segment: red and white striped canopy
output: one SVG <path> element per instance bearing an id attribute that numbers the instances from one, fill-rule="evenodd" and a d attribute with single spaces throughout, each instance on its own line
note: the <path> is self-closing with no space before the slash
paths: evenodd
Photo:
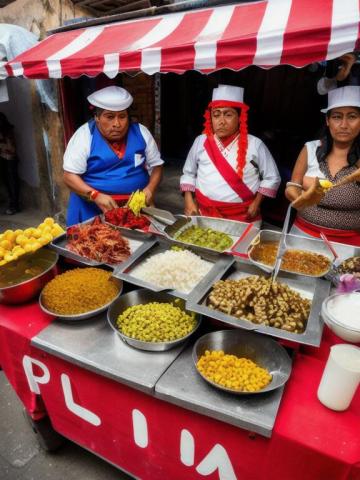
<path id="1" fill-rule="evenodd" d="M 316 61 L 334 58 L 355 49 L 359 36 L 359 0 L 263 0 L 258 2 L 236 4 L 169 14 L 79 29 L 53 34 L 34 47 L 9 62 L 6 66 L 9 76 L 24 76 L 28 78 L 60 78 L 66 76 L 75 78 L 81 75 L 95 76 L 103 72 L 112 79 L 118 72 L 142 71 L 148 74 L 159 72 L 169 72 L 182 73 L 188 70 L 196 70 L 207 73 L 224 68 L 239 70 L 250 65 L 265 67 L 287 64 L 300 67 Z"/>

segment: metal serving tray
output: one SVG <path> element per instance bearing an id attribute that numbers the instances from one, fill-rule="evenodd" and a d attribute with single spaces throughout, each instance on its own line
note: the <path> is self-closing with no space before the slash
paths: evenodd
<path id="1" fill-rule="evenodd" d="M 291 288 L 299 292 L 302 296 L 311 300 L 311 307 L 309 316 L 305 331 L 302 333 L 294 333 L 270 326 L 254 324 L 244 319 L 243 320 L 216 310 L 209 308 L 206 304 L 207 298 L 211 290 L 211 286 L 206 286 L 202 290 L 198 289 L 194 292 L 188 300 L 186 305 L 188 309 L 204 315 L 219 321 L 224 324 L 239 328 L 255 331 L 294 342 L 315 346 L 320 345 L 323 327 L 323 323 L 320 319 L 321 304 L 330 292 L 331 283 L 327 280 L 295 274 L 290 274 L 286 272 L 280 272 L 277 281 L 285 283 Z M 238 260 L 232 262 L 225 273 L 221 273 L 214 279 L 214 283 L 222 279 L 237 280 L 252 275 L 263 275 L 263 272 L 256 266 L 245 260 Z"/>
<path id="2" fill-rule="evenodd" d="M 156 241 L 154 238 L 146 236 L 142 233 L 134 230 L 122 229 L 121 233 L 124 238 L 126 238 L 129 242 L 131 253 L 130 257 L 126 261 L 120 263 L 125 263 L 130 259 L 134 260 L 152 246 Z M 71 259 L 88 266 L 97 266 L 106 265 L 114 269 L 118 264 L 107 264 L 103 262 L 98 262 L 88 258 L 79 255 L 66 248 L 67 240 L 67 235 L 64 233 L 52 241 L 48 246 L 64 257 Z"/>
<path id="3" fill-rule="evenodd" d="M 188 246 L 190 245 L 194 246 L 198 249 L 203 251 L 221 253 L 231 253 L 232 248 L 246 236 L 252 225 L 248 223 L 244 222 L 204 216 L 191 216 L 187 217 L 183 215 L 175 215 L 178 221 L 171 225 L 164 225 L 152 218 L 151 221 L 152 225 L 158 229 L 159 233 L 164 235 L 171 241 L 175 242 L 180 245 Z M 232 238 L 233 242 L 229 248 L 222 252 L 209 248 L 183 242 L 176 239 L 176 237 L 192 226 L 196 226 L 202 228 L 210 228 L 227 234 Z"/>
<path id="4" fill-rule="evenodd" d="M 173 243 L 160 239 L 154 243 L 146 250 L 136 257 L 131 257 L 115 268 L 113 276 L 124 281 L 157 292 L 166 291 L 171 295 L 187 300 L 194 291 L 213 284 L 213 279 L 220 274 L 224 273 L 232 262 L 232 258 L 227 255 L 212 252 L 205 252 L 198 250 L 195 246 L 187 247 L 187 249 L 198 255 L 203 259 L 213 264 L 212 268 L 194 288 L 192 291 L 187 293 L 153 284 L 136 277 L 132 273 L 133 269 L 137 266 L 142 263 L 155 254 L 162 253 L 170 249 Z"/>
<path id="5" fill-rule="evenodd" d="M 307 251 L 323 255 L 329 259 L 329 268 L 320 274 L 318 275 L 300 274 L 309 277 L 322 277 L 330 270 L 335 259 L 335 257 L 326 244 L 326 243 L 321 240 L 298 236 L 297 235 L 287 234 L 285 241 L 286 250 L 291 249 Z M 253 259 L 251 255 L 253 249 L 258 243 L 273 242 L 279 242 L 281 234 L 281 232 L 270 230 L 261 230 L 251 242 L 248 247 L 247 251 L 249 259 L 251 262 L 267 272 L 271 272 L 274 266 L 270 266 L 259 261 Z M 291 273 L 297 273 L 292 271 L 284 269 L 280 267 L 280 270 Z"/>

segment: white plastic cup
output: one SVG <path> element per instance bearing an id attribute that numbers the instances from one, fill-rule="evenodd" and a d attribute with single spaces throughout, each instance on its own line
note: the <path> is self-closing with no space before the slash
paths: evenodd
<path id="1" fill-rule="evenodd" d="M 319 386 L 317 394 L 318 398 L 322 404 L 331 409 L 338 411 L 346 410 L 349 406 L 360 382 L 360 348 L 353 345 L 343 344 L 338 344 L 331 347 L 330 353 Z"/>

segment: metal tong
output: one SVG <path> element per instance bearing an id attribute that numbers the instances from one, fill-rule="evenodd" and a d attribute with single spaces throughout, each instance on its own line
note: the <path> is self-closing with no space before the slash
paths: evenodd
<path id="1" fill-rule="evenodd" d="M 270 279 L 272 284 L 275 282 L 279 272 L 283 255 L 286 250 L 286 237 L 290 220 L 291 210 L 292 206 L 293 205 L 289 204 L 286 215 L 283 227 L 281 234 L 275 262 Z"/>

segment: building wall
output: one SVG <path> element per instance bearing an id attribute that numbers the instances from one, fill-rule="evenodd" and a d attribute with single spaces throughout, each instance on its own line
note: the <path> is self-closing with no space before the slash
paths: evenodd
<path id="1" fill-rule="evenodd" d="M 6 114 L 9 120 L 15 127 L 15 134 L 19 161 L 19 174 L 21 182 L 21 190 L 20 199 L 23 207 L 40 209 L 46 215 L 52 215 L 64 209 L 67 196 L 67 190 L 62 181 L 62 159 L 64 150 L 63 129 L 60 114 L 52 111 L 40 102 L 39 96 L 36 90 L 34 81 L 25 79 L 8 79 L 9 102 L 0 103 L 0 110 Z M 76 7 L 68 0 L 17 0 L 0 10 L 0 23 L 6 23 L 18 25 L 25 28 L 38 36 L 42 39 L 46 37 L 46 32 L 52 29 L 63 25 L 65 21 L 80 17 L 91 17 L 88 11 Z M 55 91 L 57 95 L 57 81 L 55 81 Z"/>

